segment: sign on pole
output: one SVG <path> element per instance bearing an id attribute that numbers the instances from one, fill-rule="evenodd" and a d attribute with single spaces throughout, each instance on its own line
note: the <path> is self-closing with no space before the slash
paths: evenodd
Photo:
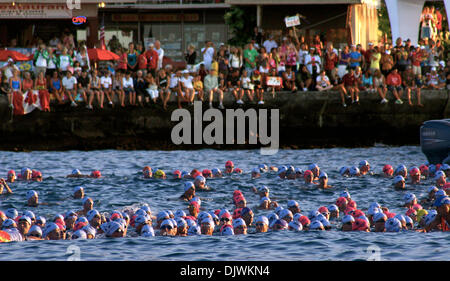
<path id="1" fill-rule="evenodd" d="M 299 25 L 300 25 L 300 20 L 298 15 L 290 17 L 285 17 L 285 21 L 286 27 L 293 27 Z"/>

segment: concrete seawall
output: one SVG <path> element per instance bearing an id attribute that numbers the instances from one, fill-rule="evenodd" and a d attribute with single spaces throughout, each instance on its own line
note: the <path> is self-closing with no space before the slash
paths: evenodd
<path id="1" fill-rule="evenodd" d="M 260 106 L 247 102 L 240 109 L 256 108 L 279 109 L 280 117 L 280 146 L 285 148 L 344 147 L 370 146 L 379 143 L 394 145 L 408 145 L 419 144 L 419 128 L 423 121 L 450 117 L 450 91 L 422 91 L 422 102 L 425 107 L 409 106 L 405 100 L 403 105 L 395 105 L 393 95 L 388 94 L 389 104 L 381 104 L 378 94 L 364 92 L 360 94 L 360 105 L 350 105 L 346 108 L 342 107 L 338 92 L 300 92 L 296 93 L 284 92 L 276 93 L 274 99 L 270 93 L 265 93 L 265 104 Z M 161 105 L 153 105 L 142 108 L 108 108 L 90 111 L 81 106 L 74 108 L 67 106 L 52 107 L 52 112 L 47 113 L 36 110 L 27 115 L 11 117 L 5 96 L 0 96 L 0 149 L 17 151 L 30 150 L 64 150 L 75 149 L 80 150 L 103 149 L 184 149 L 213 148 L 217 149 L 258 148 L 258 145 L 174 145 L 171 140 L 171 130 L 178 122 L 171 122 L 171 111 L 176 108 L 175 97 L 171 97 L 168 111 L 163 111 Z M 231 94 L 226 93 L 223 105 L 228 109 L 238 108 Z M 203 105 L 203 112 L 209 108 L 206 101 Z M 193 108 L 185 105 L 192 115 Z M 415 95 L 412 101 L 416 104 Z M 205 121 L 203 128 L 207 125 Z"/>

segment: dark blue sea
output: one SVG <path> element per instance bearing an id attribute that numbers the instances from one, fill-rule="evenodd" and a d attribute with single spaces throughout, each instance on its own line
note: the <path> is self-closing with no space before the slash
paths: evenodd
<path id="1" fill-rule="evenodd" d="M 256 216 L 271 213 L 255 209 L 260 197 L 251 191 L 251 187 L 265 185 L 270 188 L 270 197 L 284 207 L 290 199 L 298 200 L 305 216 L 311 210 L 334 203 L 344 189 L 348 190 L 360 209 L 366 210 L 371 202 L 378 202 L 396 213 L 406 211 L 401 206 L 404 191 L 393 190 L 391 180 L 376 175 L 357 178 L 344 178 L 339 175 L 339 167 L 356 165 L 362 160 L 368 160 L 375 174 L 379 174 L 384 164 L 413 166 L 425 163 L 426 159 L 418 146 L 393 147 L 378 145 L 371 148 L 340 149 L 281 150 L 273 156 L 261 156 L 258 150 L 244 150 L 222 151 L 214 150 L 178 151 L 127 151 L 105 150 L 101 151 L 31 152 L 0 152 L 0 176 L 5 177 L 8 170 L 13 169 L 17 172 L 23 167 L 40 170 L 44 178 L 43 182 L 18 182 L 11 184 L 14 195 L 0 195 L 0 209 L 17 208 L 20 214 L 27 209 L 50 220 L 57 213 L 81 210 L 81 200 L 70 199 L 73 188 L 80 185 L 85 187 L 86 195 L 94 199 L 94 208 L 101 212 L 108 212 L 139 207 L 143 204 L 148 204 L 154 214 L 162 210 L 187 210 L 187 203 L 177 199 L 183 192 L 183 180 L 166 179 L 168 180 L 143 179 L 141 175 L 142 168 L 147 165 L 165 170 L 167 174 L 177 169 L 190 171 L 194 168 L 223 168 L 226 161 L 231 160 L 245 172 L 240 175 L 235 174 L 219 179 L 208 179 L 206 184 L 212 187 L 212 191 L 198 193 L 202 201 L 202 209 L 207 210 L 226 208 L 233 211 L 232 196 L 233 190 L 240 188 Z M 271 261 L 324 260 L 364 260 L 378 258 L 382 260 L 449 260 L 450 236 L 443 232 L 421 233 L 410 231 L 395 233 L 355 233 L 341 232 L 335 228 L 325 232 L 298 232 L 284 231 L 233 237 L 227 236 L 143 237 L 108 238 L 87 240 L 39 241 L 0 243 L 0 260 L 70 260 L 76 255 L 82 260 L 142 260 L 187 261 L 210 260 L 232 261 L 263 260 Z M 316 163 L 328 174 L 332 189 L 324 191 L 304 186 L 300 180 L 279 180 L 274 173 L 264 173 L 260 179 L 251 179 L 250 170 L 263 162 L 268 165 L 292 165 L 306 170 L 309 164 Z M 64 177 L 76 168 L 87 174 L 98 168 L 102 173 L 102 179 L 69 179 Z M 32 208 L 26 206 L 26 192 L 31 189 L 38 191 L 40 200 L 51 205 Z M 407 185 L 407 191 L 412 192 L 420 199 L 426 196 L 426 188 L 432 184 L 430 180 L 415 186 Z"/>

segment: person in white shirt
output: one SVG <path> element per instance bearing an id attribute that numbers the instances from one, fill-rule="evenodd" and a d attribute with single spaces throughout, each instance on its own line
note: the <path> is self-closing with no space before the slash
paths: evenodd
<path id="1" fill-rule="evenodd" d="M 131 72 L 129 71 L 128 70 L 126 74 L 122 79 L 122 88 L 125 94 L 129 96 L 129 101 L 130 105 L 134 106 L 136 103 L 136 93 L 134 89 L 134 82 L 132 77 L 131 76 Z"/>
<path id="2" fill-rule="evenodd" d="M 317 74 L 320 73 L 321 60 L 314 47 L 311 47 L 310 49 L 310 53 L 305 56 L 305 60 L 304 63 L 306 66 L 311 75 Z"/>
<path id="3" fill-rule="evenodd" d="M 216 71 L 212 69 L 204 79 L 204 85 L 205 95 L 209 95 L 209 107 L 213 109 L 212 101 L 213 103 L 213 96 L 216 92 L 219 96 L 219 109 L 224 109 L 223 102 L 223 92 L 219 87 L 218 77 Z"/>
<path id="4" fill-rule="evenodd" d="M 201 52 L 203 56 L 203 64 L 204 64 L 206 69 L 209 70 L 211 69 L 211 64 L 213 60 L 214 54 L 215 52 L 213 44 L 211 41 L 207 41 L 204 48 L 201 49 Z"/>
<path id="5" fill-rule="evenodd" d="M 328 77 L 326 75 L 325 70 L 323 70 L 319 73 L 321 74 L 317 76 L 316 81 L 316 89 L 319 91 L 325 91 L 329 90 L 333 87 L 330 82 Z"/>
<path id="6" fill-rule="evenodd" d="M 229 62 L 229 67 L 233 69 L 239 69 L 242 67 L 243 63 L 243 59 L 242 54 L 236 47 L 232 47 L 230 51 Z"/>
<path id="7" fill-rule="evenodd" d="M 9 57 L 6 64 L 0 69 L 4 71 L 4 74 L 9 82 L 10 78 L 14 76 L 13 74 L 14 70 L 20 71 L 18 67 L 14 64 L 14 60 L 13 59 Z"/>
<path id="8" fill-rule="evenodd" d="M 195 93 L 194 94 L 193 82 L 192 84 L 193 78 L 193 77 L 189 75 L 189 71 L 187 70 L 183 70 L 182 72 L 183 76 L 180 78 L 181 88 L 184 93 L 186 100 L 191 101 L 190 104 L 191 105 L 193 104 L 192 100 Z"/>
<path id="9" fill-rule="evenodd" d="M 247 70 L 243 70 L 241 78 L 241 84 L 242 86 L 240 95 L 239 95 L 241 100 L 246 93 L 250 101 L 253 101 L 254 93 L 254 86 L 250 77 L 247 76 Z"/>
<path id="10" fill-rule="evenodd" d="M 154 44 L 155 49 L 158 54 L 158 63 L 157 70 L 162 69 L 164 53 L 164 51 L 161 47 L 160 45 L 160 41 L 158 40 L 156 40 Z"/>
<path id="11" fill-rule="evenodd" d="M 277 48 L 278 46 L 278 45 L 274 39 L 273 40 L 273 36 L 274 35 L 270 34 L 268 39 L 263 43 L 263 45 L 265 48 L 268 54 L 269 53 L 270 53 L 272 48 Z"/>
<path id="12" fill-rule="evenodd" d="M 72 74 L 70 71 L 67 71 L 66 75 L 62 80 L 63 91 L 68 97 L 71 102 L 71 106 L 77 106 L 75 100 L 77 93 L 77 80 Z"/>
<path id="13" fill-rule="evenodd" d="M 174 73 L 170 74 L 170 78 L 169 87 L 172 94 L 174 94 L 177 98 L 178 108 L 182 109 L 181 102 L 181 101 L 186 102 L 187 100 L 184 95 L 184 93 L 182 90 L 180 81 L 181 77 L 181 70 L 177 70 L 176 73 Z M 167 68 L 168 74 L 171 72 L 170 68 Z"/>
<path id="14" fill-rule="evenodd" d="M 114 93 L 112 90 L 112 80 L 111 75 L 109 71 L 105 71 L 104 76 L 101 77 L 100 82 L 102 89 L 103 92 L 105 93 L 109 103 L 113 108 L 114 105 L 112 99 L 115 97 Z"/>

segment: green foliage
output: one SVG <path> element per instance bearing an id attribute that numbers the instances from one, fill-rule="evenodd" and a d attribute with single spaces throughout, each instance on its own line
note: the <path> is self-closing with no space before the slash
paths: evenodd
<path id="1" fill-rule="evenodd" d="M 383 37 L 385 37 L 385 33 L 387 38 L 391 38 L 391 29 L 390 24 L 389 17 L 386 5 L 384 0 L 382 0 L 378 9 L 378 28 L 380 32 L 381 30 L 382 36 Z"/>
<path id="2" fill-rule="evenodd" d="M 233 6 L 224 16 L 225 23 L 228 25 L 232 36 L 228 41 L 229 44 L 235 46 L 239 46 L 241 47 L 248 43 L 253 33 L 253 29 L 256 25 L 256 9 L 249 7 L 239 7 Z"/>

